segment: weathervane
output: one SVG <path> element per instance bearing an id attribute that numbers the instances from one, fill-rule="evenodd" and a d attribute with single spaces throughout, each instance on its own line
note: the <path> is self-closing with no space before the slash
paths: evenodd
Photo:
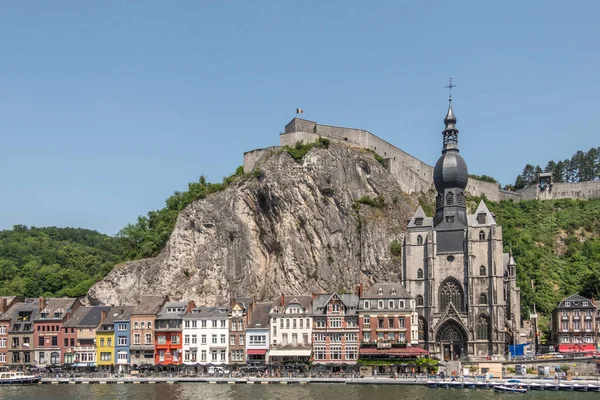
<path id="1" fill-rule="evenodd" d="M 458 86 L 452 84 L 453 76 L 450 76 L 449 81 L 450 81 L 449 84 L 450 85 L 444 86 L 449 89 L 449 99 L 450 103 L 452 101 L 452 97 L 451 92 L 453 87 L 454 88 Z"/>

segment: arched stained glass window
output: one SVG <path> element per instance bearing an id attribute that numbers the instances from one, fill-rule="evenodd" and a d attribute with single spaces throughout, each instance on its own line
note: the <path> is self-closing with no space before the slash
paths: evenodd
<path id="1" fill-rule="evenodd" d="M 423 237 L 420 235 L 418 235 L 417 238 L 417 245 L 422 245 L 423 243 Z"/>
<path id="2" fill-rule="evenodd" d="M 479 240 L 485 240 L 485 233 L 483 230 L 479 232 Z"/>
<path id="3" fill-rule="evenodd" d="M 440 308 L 443 312 L 451 302 L 454 306 L 459 312 L 463 310 L 463 291 L 461 286 L 459 282 L 452 278 L 450 278 L 443 282 L 440 288 Z"/>
<path id="4" fill-rule="evenodd" d="M 423 279 L 424 274 L 423 273 L 423 269 L 419 268 L 417 272 L 417 278 L 419 279 Z"/>
<path id="5" fill-rule="evenodd" d="M 423 296 L 419 295 L 416 298 L 417 306 L 422 306 L 424 305 L 424 301 Z"/>

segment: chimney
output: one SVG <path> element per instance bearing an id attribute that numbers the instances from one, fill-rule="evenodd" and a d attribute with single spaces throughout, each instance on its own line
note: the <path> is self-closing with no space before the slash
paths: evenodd
<path id="1" fill-rule="evenodd" d="M 280 305 L 282 308 L 285 304 L 285 297 L 283 293 L 281 293 L 280 296 Z"/>
<path id="2" fill-rule="evenodd" d="M 45 310 L 47 302 L 45 298 L 43 297 L 39 297 L 38 301 L 39 303 L 39 311 Z"/>
<path id="3" fill-rule="evenodd" d="M 100 321 L 100 323 L 103 323 L 107 316 L 107 311 L 105 310 L 101 310 Z"/>
<path id="4" fill-rule="evenodd" d="M 189 300 L 187 306 L 187 310 L 185 311 L 190 312 L 191 312 L 192 309 L 196 307 L 195 302 L 193 300 Z"/>
<path id="5" fill-rule="evenodd" d="M 7 301 L 6 297 L 2 297 L 0 303 L 0 312 L 2 313 L 6 312 L 8 307 L 7 306 Z"/>
<path id="6" fill-rule="evenodd" d="M 357 285 L 356 292 L 357 296 L 362 297 L 363 295 L 363 284 L 361 283 Z"/>

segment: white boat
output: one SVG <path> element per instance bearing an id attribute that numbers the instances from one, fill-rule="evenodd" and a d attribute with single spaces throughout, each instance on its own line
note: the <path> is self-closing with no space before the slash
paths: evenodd
<path id="1" fill-rule="evenodd" d="M 426 385 L 428 386 L 426 387 L 437 388 L 438 386 L 438 382 L 436 381 L 430 381 L 432 380 L 428 381 Z"/>
<path id="2" fill-rule="evenodd" d="M 530 383 L 528 386 L 530 390 L 544 390 L 545 385 L 538 383 Z"/>
<path id="3" fill-rule="evenodd" d="M 526 393 L 528 389 L 522 389 L 517 387 L 507 386 L 497 385 L 493 387 L 494 392 L 505 393 Z"/>
<path id="4" fill-rule="evenodd" d="M 577 384 L 579 383 L 574 383 L 573 386 L 574 391 L 587 392 L 588 390 L 588 389 L 587 385 Z"/>
<path id="5" fill-rule="evenodd" d="M 25 375 L 21 372 L 17 371 L 10 371 L 6 372 L 0 372 L 0 385 L 17 385 L 32 384 L 36 384 L 42 379 L 38 376 L 30 375 Z"/>
<path id="6" fill-rule="evenodd" d="M 600 387 L 599 385 L 589 384 L 588 383 L 587 388 L 588 392 L 600 392 Z"/>

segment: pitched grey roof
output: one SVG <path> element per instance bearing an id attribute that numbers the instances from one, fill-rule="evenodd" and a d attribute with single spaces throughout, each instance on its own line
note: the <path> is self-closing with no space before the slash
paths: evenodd
<path id="1" fill-rule="evenodd" d="M 272 308 L 277 307 L 280 313 L 285 307 L 291 304 L 298 304 L 304 309 L 306 313 L 312 313 L 312 295 L 283 295 L 284 303 L 282 308 L 281 304 L 281 298 L 280 298 L 272 302 Z"/>
<path id="2" fill-rule="evenodd" d="M 184 316 L 183 314 L 183 319 L 189 319 L 212 318 L 228 318 L 228 313 L 229 309 L 225 306 L 220 307 L 198 307 L 192 308 L 190 312 L 187 312 Z"/>
<path id="3" fill-rule="evenodd" d="M 170 301 L 165 303 L 160 311 L 156 316 L 156 319 L 170 320 L 173 319 L 180 319 L 187 311 L 188 302 L 174 302 Z M 171 308 L 172 309 L 177 308 L 181 308 L 184 310 L 181 312 L 168 312 L 166 311 Z"/>
<path id="4" fill-rule="evenodd" d="M 132 312 L 135 310 L 135 306 L 116 306 L 109 310 L 107 317 L 103 322 L 102 325 L 109 325 L 119 321 L 128 321 Z"/>
<path id="5" fill-rule="evenodd" d="M 496 222 L 493 214 L 489 210 L 483 200 L 481 200 L 474 214 L 469 214 L 467 217 L 469 226 L 474 228 L 487 226 L 496 225 Z M 479 223 L 477 218 L 479 214 L 486 214 L 486 220 L 484 224 Z"/>
<path id="6" fill-rule="evenodd" d="M 261 303 L 256 303 L 249 322 L 246 329 L 258 328 L 265 329 L 269 329 L 269 313 L 273 303 L 271 302 L 259 302 Z"/>
<path id="7" fill-rule="evenodd" d="M 235 300 L 236 301 L 240 303 L 244 306 L 246 310 L 252 305 L 253 299 L 250 297 L 236 297 Z"/>
<path id="8" fill-rule="evenodd" d="M 40 310 L 40 314 L 36 317 L 36 321 L 45 320 L 62 320 L 67 314 L 73 305 L 77 300 L 73 298 L 48 298 L 44 310 Z M 41 318 L 41 311 L 45 311 L 49 314 L 45 318 Z M 59 317 L 55 317 L 54 313 L 61 310 L 63 311 Z"/>
<path id="9" fill-rule="evenodd" d="M 408 223 L 408 228 L 433 227 L 433 218 L 431 217 L 427 217 L 424 211 L 420 205 L 416 211 L 411 218 Z M 417 226 L 416 221 L 417 219 L 422 219 L 422 224 Z"/>
<path id="10" fill-rule="evenodd" d="M 96 328 L 101 322 L 101 311 L 110 312 L 111 306 L 88 306 L 86 307 L 81 307 L 72 315 L 70 319 L 63 324 L 64 327 L 83 328 Z"/>
<path id="11" fill-rule="evenodd" d="M 168 299 L 167 296 L 142 296 L 135 310 L 131 315 L 156 315 L 161 309 L 163 305 L 166 301 Z"/>
<path id="12" fill-rule="evenodd" d="M 557 308 L 570 308 L 579 309 L 586 308 L 595 309 L 595 306 L 591 300 L 577 294 L 574 294 L 564 299 L 558 304 Z M 583 305 L 583 301 L 587 301 L 587 305 Z M 567 300 L 570 304 L 568 305 L 564 304 Z"/>
<path id="13" fill-rule="evenodd" d="M 365 292 L 361 298 L 366 299 L 413 299 L 410 295 L 402 285 L 401 283 L 376 283 L 370 288 Z M 383 294 L 379 295 L 379 290 L 381 289 L 382 293 Z M 391 293 L 395 292 L 395 294 Z"/>
<path id="14" fill-rule="evenodd" d="M 313 301 L 313 315 L 324 314 L 325 308 L 326 306 L 334 296 L 337 296 L 345 306 L 345 315 L 356 315 L 358 307 L 359 301 L 359 296 L 355 294 L 340 294 L 334 293 L 330 294 L 322 294 L 316 295 Z"/>

